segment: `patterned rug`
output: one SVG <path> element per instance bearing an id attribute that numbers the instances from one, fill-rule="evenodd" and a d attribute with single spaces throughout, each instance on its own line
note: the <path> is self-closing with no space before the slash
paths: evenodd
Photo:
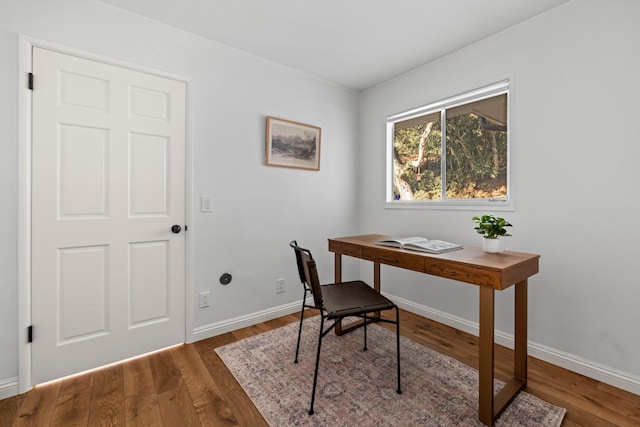
<path id="1" fill-rule="evenodd" d="M 468 366 L 403 337 L 401 343 L 402 394 L 397 395 L 395 334 L 375 324 L 367 327 L 368 351 L 362 352 L 362 328 L 340 337 L 330 332 L 323 340 L 314 416 L 308 416 L 313 377 L 319 317 L 315 316 L 304 321 L 299 363 L 293 364 L 298 327 L 298 322 L 217 348 L 217 352 L 269 424 L 274 427 L 301 426 L 483 426 L 478 419 L 478 372 Z M 505 410 L 496 422 L 495 426 L 560 426 L 566 410 L 554 406 L 522 391 Z M 496 391 L 504 384 L 496 381 Z"/>

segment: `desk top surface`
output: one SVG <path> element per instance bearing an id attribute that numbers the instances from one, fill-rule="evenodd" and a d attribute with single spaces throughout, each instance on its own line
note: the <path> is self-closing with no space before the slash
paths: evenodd
<path id="1" fill-rule="evenodd" d="M 434 254 L 379 245 L 374 242 L 391 237 L 386 235 L 374 234 L 343 237 L 329 239 L 329 251 L 337 253 L 396 266 L 474 284 L 490 286 L 499 289 L 504 289 L 538 272 L 538 266 L 540 255 L 520 252 L 508 251 L 497 253 L 489 253 L 478 247 L 469 247 L 439 254 Z M 387 255 L 393 255 L 390 260 Z"/>

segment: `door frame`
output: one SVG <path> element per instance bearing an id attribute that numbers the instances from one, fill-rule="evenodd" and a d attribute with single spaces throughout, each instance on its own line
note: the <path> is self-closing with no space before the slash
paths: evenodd
<path id="1" fill-rule="evenodd" d="M 28 328 L 32 323 L 31 299 L 31 270 L 32 266 L 31 251 L 31 222 L 32 214 L 31 197 L 32 155 L 31 144 L 32 136 L 31 132 L 33 119 L 32 112 L 32 99 L 31 92 L 28 88 L 28 75 L 32 70 L 32 49 L 37 47 L 102 63 L 184 82 L 186 87 L 185 150 L 185 221 L 189 228 L 185 236 L 185 320 L 184 342 L 193 342 L 193 330 L 191 321 L 194 317 L 194 304 L 190 296 L 194 294 L 192 257 L 193 245 L 193 218 L 192 201 L 193 184 L 192 180 L 191 95 L 191 79 L 142 66 L 19 34 L 18 60 L 19 64 L 18 83 L 19 87 L 18 102 L 18 167 L 19 171 L 18 206 L 18 352 L 18 393 L 23 394 L 33 387 L 32 380 L 31 346 L 28 340 Z M 37 87 L 37 75 L 33 86 Z"/>

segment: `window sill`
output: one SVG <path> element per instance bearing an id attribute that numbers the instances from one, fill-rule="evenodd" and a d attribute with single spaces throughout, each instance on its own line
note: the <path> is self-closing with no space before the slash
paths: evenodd
<path id="1" fill-rule="evenodd" d="M 384 203 L 384 209 L 391 209 L 428 210 L 463 210 L 476 211 L 480 210 L 501 211 L 515 211 L 515 206 L 513 200 L 503 201 L 476 201 L 463 201 L 458 200 L 454 201 L 393 201 Z"/>

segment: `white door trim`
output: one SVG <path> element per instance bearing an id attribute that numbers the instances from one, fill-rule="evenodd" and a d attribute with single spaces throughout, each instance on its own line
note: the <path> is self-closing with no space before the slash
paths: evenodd
<path id="1" fill-rule="evenodd" d="M 27 339 L 27 329 L 31 323 L 32 316 L 31 309 L 31 195 L 31 136 L 32 116 L 31 93 L 28 88 L 28 75 L 32 70 L 32 48 L 37 47 L 103 63 L 185 82 L 186 90 L 185 182 L 185 212 L 186 224 L 190 227 L 186 233 L 185 296 L 185 342 L 193 342 L 192 321 L 194 317 L 192 260 L 193 239 L 192 183 L 191 98 L 191 83 L 189 79 L 122 61 L 60 45 L 46 41 L 19 35 L 19 71 L 18 82 L 19 86 L 18 105 L 18 165 L 19 169 L 18 222 L 18 393 L 22 394 L 32 388 L 31 365 L 31 346 Z M 37 75 L 33 84 L 37 86 Z"/>

